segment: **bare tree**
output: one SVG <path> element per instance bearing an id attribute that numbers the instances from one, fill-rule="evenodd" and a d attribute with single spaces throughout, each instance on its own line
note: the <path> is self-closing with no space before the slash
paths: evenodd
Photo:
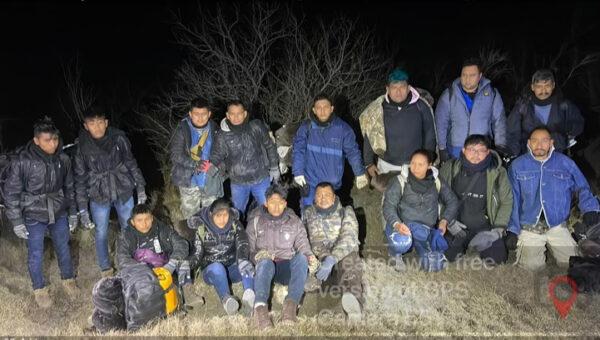
<path id="1" fill-rule="evenodd" d="M 94 88 L 84 83 L 82 75 L 82 68 L 77 54 L 73 59 L 66 63 L 61 63 L 62 70 L 66 88 L 66 92 L 67 101 L 65 102 L 59 97 L 61 107 L 66 116 L 68 117 L 71 123 L 72 127 L 76 127 L 83 119 L 83 112 L 92 105 L 96 99 L 96 94 Z"/>

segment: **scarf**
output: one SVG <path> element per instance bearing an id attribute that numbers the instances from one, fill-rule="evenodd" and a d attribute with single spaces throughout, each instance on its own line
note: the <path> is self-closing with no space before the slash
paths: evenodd
<path id="1" fill-rule="evenodd" d="M 334 203 L 329 208 L 325 208 L 325 209 L 319 207 L 319 206 L 315 204 L 315 209 L 318 214 L 322 216 L 326 216 L 336 211 L 338 207 L 339 203 L 339 198 L 336 196 Z"/>
<path id="2" fill-rule="evenodd" d="M 465 158 L 464 154 L 461 153 L 460 158 L 461 164 L 462 162 L 462 167 L 466 172 L 469 176 L 477 172 L 479 172 L 486 171 L 490 166 L 492 162 L 492 153 L 490 152 L 486 158 L 479 163 L 478 164 L 474 164 L 470 162 Z"/>
<path id="3" fill-rule="evenodd" d="M 411 186 L 412 190 L 417 193 L 422 194 L 426 193 L 430 189 L 435 186 L 435 181 L 433 175 L 433 173 L 429 168 L 424 179 L 418 179 L 414 176 L 412 172 L 409 171 L 408 182 Z"/>

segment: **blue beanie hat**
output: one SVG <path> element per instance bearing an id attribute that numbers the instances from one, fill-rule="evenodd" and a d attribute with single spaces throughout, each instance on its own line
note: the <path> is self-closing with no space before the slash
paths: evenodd
<path id="1" fill-rule="evenodd" d="M 409 77 L 407 72 L 402 69 L 398 68 L 395 68 L 388 76 L 388 83 L 393 83 L 402 81 L 406 81 L 408 82 Z"/>

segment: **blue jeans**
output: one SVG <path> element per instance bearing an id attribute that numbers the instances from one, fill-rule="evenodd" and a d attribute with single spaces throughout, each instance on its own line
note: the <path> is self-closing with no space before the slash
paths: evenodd
<path id="1" fill-rule="evenodd" d="M 47 230 L 49 231 L 55 250 L 62 279 L 70 279 L 74 277 L 74 274 L 69 245 L 70 233 L 66 215 L 56 219 L 55 224 L 50 224 L 27 219 L 25 221 L 26 227 L 29 234 L 27 239 L 28 251 L 28 267 L 34 290 L 44 288 L 45 284 L 43 273 L 44 238 Z"/>
<path id="2" fill-rule="evenodd" d="M 231 184 L 231 193 L 233 206 L 244 216 L 249 199 L 250 192 L 254 198 L 257 202 L 259 206 L 263 205 L 266 201 L 265 193 L 267 189 L 270 185 L 270 178 L 266 176 L 266 178 L 257 183 L 253 184 Z"/>
<path id="3" fill-rule="evenodd" d="M 307 278 L 308 266 L 308 260 L 304 254 L 298 253 L 290 260 L 274 261 L 267 259 L 260 260 L 256 265 L 255 288 L 255 295 L 256 293 L 255 303 L 267 303 L 270 295 L 272 281 L 288 286 L 288 294 L 286 298 L 292 300 L 298 305 L 303 294 L 305 282 Z"/>
<path id="4" fill-rule="evenodd" d="M 462 151 L 463 146 L 449 146 L 447 149 L 448 152 L 451 157 L 455 159 L 459 159 Z"/>
<path id="5" fill-rule="evenodd" d="M 202 270 L 202 275 L 205 282 L 210 285 L 213 285 L 221 301 L 226 295 L 231 295 L 231 292 L 229 282 L 234 283 L 242 281 L 242 283 L 244 290 L 249 289 L 253 289 L 254 283 L 254 279 L 251 277 L 243 277 L 239 271 L 236 263 L 226 267 L 222 264 L 217 262 L 212 263 Z"/>
<path id="6" fill-rule="evenodd" d="M 118 200 L 110 203 L 98 203 L 90 200 L 90 211 L 92 219 L 96 226 L 95 231 L 95 240 L 97 263 L 101 270 L 107 270 L 111 268 L 108 245 L 108 234 L 109 220 L 111 207 L 114 206 L 117 212 L 119 223 L 123 232 L 128 226 L 128 221 L 131 216 L 131 212 L 134 206 L 133 196 L 123 203 Z"/>

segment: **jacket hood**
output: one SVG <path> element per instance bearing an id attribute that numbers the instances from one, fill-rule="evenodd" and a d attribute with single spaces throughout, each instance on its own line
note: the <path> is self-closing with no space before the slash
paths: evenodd
<path id="1" fill-rule="evenodd" d="M 229 209 L 229 219 L 226 226 L 222 229 L 215 225 L 211 217 L 210 212 L 210 207 L 206 207 L 201 209 L 200 216 L 202 221 L 207 228 L 213 233 L 218 234 L 222 234 L 227 232 L 231 229 L 233 224 L 239 217 L 239 213 L 234 209 Z"/>
<path id="2" fill-rule="evenodd" d="M 407 104 L 413 104 L 417 102 L 419 100 L 420 96 L 419 92 L 410 85 L 408 87 L 411 94 L 411 99 L 409 103 Z M 384 96 L 384 100 L 388 103 L 390 103 L 390 101 L 387 91 Z"/>

